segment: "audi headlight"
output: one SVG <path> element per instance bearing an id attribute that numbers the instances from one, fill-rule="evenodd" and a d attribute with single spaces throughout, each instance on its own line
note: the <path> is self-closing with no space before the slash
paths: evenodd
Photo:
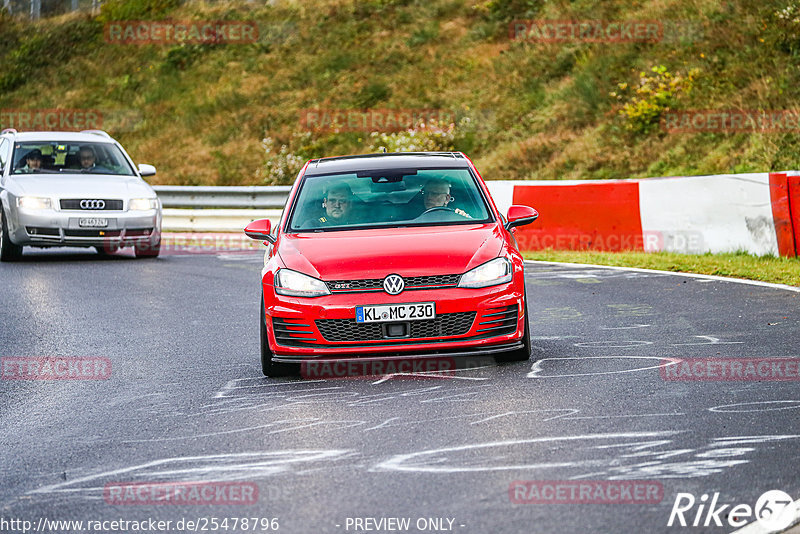
<path id="1" fill-rule="evenodd" d="M 287 269 L 280 269 L 276 274 L 274 286 L 276 293 L 287 296 L 316 297 L 331 294 L 326 285 L 323 281 L 295 271 Z"/>
<path id="2" fill-rule="evenodd" d="M 50 198 L 38 197 L 23 196 L 17 198 L 17 206 L 24 209 L 37 210 L 52 209 L 52 204 Z"/>
<path id="3" fill-rule="evenodd" d="M 144 211 L 157 209 L 158 205 L 158 202 L 156 198 L 139 198 L 130 200 L 129 205 L 129 210 L 134 211 Z"/>
<path id="4" fill-rule="evenodd" d="M 510 261 L 505 258 L 496 258 L 473 269 L 461 276 L 458 287 L 467 288 L 482 288 L 500 284 L 510 282 L 512 278 L 512 266 Z"/>

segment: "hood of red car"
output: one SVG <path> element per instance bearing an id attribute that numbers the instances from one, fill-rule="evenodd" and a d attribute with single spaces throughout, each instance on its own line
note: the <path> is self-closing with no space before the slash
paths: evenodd
<path id="1" fill-rule="evenodd" d="M 286 267 L 325 280 L 361 279 L 380 278 L 393 273 L 403 276 L 422 276 L 440 274 L 460 274 L 498 256 L 503 249 L 504 242 L 498 224 L 472 224 L 465 225 L 395 228 L 289 234 L 282 235 L 277 252 Z"/>

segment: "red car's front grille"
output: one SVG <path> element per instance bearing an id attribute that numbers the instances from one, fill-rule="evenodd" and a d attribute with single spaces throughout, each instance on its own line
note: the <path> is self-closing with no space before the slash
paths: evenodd
<path id="1" fill-rule="evenodd" d="M 458 273 L 451 275 L 441 275 L 406 277 L 404 279 L 406 290 L 414 289 L 447 288 L 457 286 L 460 276 Z M 383 291 L 383 278 L 379 279 L 341 280 L 325 282 L 329 290 L 333 293 L 362 292 L 373 291 Z"/>
<path id="2" fill-rule="evenodd" d="M 409 336 L 403 340 L 426 338 L 436 338 L 463 335 L 470 331 L 477 312 L 456 312 L 458 313 L 441 314 L 433 319 L 412 321 L 409 322 Z M 381 323 L 359 323 L 352 319 L 326 319 L 314 321 L 324 339 L 329 342 L 368 341 L 386 339 L 392 339 L 385 336 Z"/>

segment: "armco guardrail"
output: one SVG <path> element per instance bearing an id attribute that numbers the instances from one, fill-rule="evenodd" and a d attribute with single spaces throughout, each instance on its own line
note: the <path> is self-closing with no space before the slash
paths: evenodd
<path id="1" fill-rule="evenodd" d="M 292 186 L 162 186 L 153 186 L 164 208 L 182 208 L 205 209 L 225 208 L 246 209 L 283 209 Z"/>
<path id="2" fill-rule="evenodd" d="M 761 173 L 603 181 L 488 181 L 487 185 L 502 214 L 513 204 L 531 205 L 540 211 L 540 217 L 535 224 L 516 230 L 517 239 L 522 250 L 557 249 L 618 251 L 622 250 L 661 251 L 692 253 L 744 251 L 759 255 L 769 254 L 793 257 L 800 254 L 800 173 L 795 170 L 778 173 Z M 268 217 L 274 224 L 279 220 L 290 190 L 289 186 L 213 187 L 156 186 L 156 190 L 165 208 L 163 228 L 166 232 L 240 232 L 251 220 Z"/>

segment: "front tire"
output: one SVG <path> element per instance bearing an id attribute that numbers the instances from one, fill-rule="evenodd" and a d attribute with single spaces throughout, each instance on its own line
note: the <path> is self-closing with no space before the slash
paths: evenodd
<path id="1" fill-rule="evenodd" d="M 288 364 L 280 362 L 275 362 L 271 359 L 273 355 L 269 347 L 264 307 L 263 294 L 261 300 L 260 325 L 260 342 L 262 371 L 265 377 L 282 377 L 295 375 L 298 371 L 298 367 L 293 364 Z"/>
<path id="2" fill-rule="evenodd" d="M 134 247 L 135 258 L 155 258 L 159 256 L 161 243 L 159 238 L 158 243 L 154 245 L 150 243 L 137 243 Z"/>
<path id="3" fill-rule="evenodd" d="M 496 355 L 496 360 L 499 362 L 511 362 L 526 361 L 531 358 L 531 342 L 530 335 L 529 316 L 527 312 L 527 295 L 525 291 L 523 304 L 524 302 L 525 317 L 524 322 L 523 347 L 515 350 Z"/>
<path id="4" fill-rule="evenodd" d="M 7 262 L 19 260 L 22 255 L 22 246 L 13 244 L 9 237 L 4 211 L 1 204 L 0 207 L 0 261 L 4 261 Z"/>

